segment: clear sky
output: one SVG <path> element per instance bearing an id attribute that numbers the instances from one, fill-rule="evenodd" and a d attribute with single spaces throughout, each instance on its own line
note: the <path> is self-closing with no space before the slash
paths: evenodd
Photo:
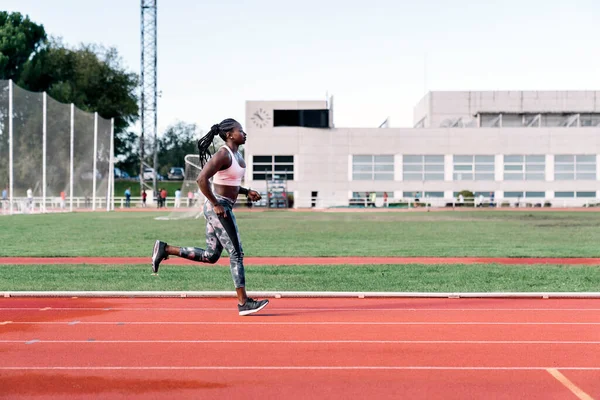
<path id="1" fill-rule="evenodd" d="M 334 118 L 337 127 L 376 127 L 389 116 L 392 127 L 412 126 L 413 107 L 428 90 L 600 90 L 600 0 L 498 0 L 494 1 L 456 0 L 295 0 L 158 0 L 158 86 L 162 94 L 158 106 L 159 132 L 178 120 L 197 123 L 203 130 L 229 116 L 244 122 L 245 100 L 325 100 L 327 93 L 334 95 Z M 50 35 L 62 37 L 67 44 L 96 43 L 117 48 L 127 68 L 135 72 L 140 71 L 140 0 L 2 0 L 2 10 L 22 12 L 44 26 Z"/>

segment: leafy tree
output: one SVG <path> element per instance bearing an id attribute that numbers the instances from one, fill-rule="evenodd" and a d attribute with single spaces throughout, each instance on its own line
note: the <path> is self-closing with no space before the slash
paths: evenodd
<path id="1" fill-rule="evenodd" d="M 59 41 L 54 41 L 25 64 L 17 82 L 21 86 L 32 91 L 46 91 L 48 95 L 63 103 L 73 103 L 80 109 L 90 112 L 96 111 L 105 119 L 115 118 L 115 155 L 121 155 L 127 158 L 131 156 L 127 151 L 132 149 L 137 138 L 126 130 L 137 120 L 139 111 L 137 94 L 138 86 L 138 79 L 136 75 L 125 70 L 115 48 L 106 49 L 99 46 L 83 45 L 76 49 L 65 48 Z"/>
<path id="2" fill-rule="evenodd" d="M 159 137 L 158 160 L 160 167 L 158 172 L 162 175 L 166 175 L 171 167 L 185 167 L 185 156 L 188 154 L 197 154 L 197 141 L 202 134 L 194 123 L 178 122 L 167 128 L 162 137 Z"/>
<path id="3" fill-rule="evenodd" d="M 108 119 L 115 118 L 115 155 L 130 165 L 133 158 L 137 157 L 137 136 L 126 130 L 138 120 L 138 76 L 125 69 L 115 49 L 92 45 L 81 45 L 76 48 L 69 48 L 58 39 L 49 40 L 43 26 L 32 22 L 28 17 L 18 13 L 0 12 L 0 79 L 11 79 L 18 85 L 30 91 L 37 92 L 47 91 L 48 95 L 62 103 L 74 103 L 76 107 L 88 112 L 98 112 L 101 117 Z M 0 115 L 0 156 L 7 151 L 7 135 L 2 134 L 7 121 L 6 115 Z M 21 123 L 37 130 L 38 121 L 19 121 L 27 115 L 15 111 L 15 124 Z M 7 90 L 0 88 L 0 100 L 8 95 Z M 6 180 L 4 171 L 0 169 L 0 180 Z M 31 149 L 22 149 L 24 154 Z"/>
<path id="4" fill-rule="evenodd" d="M 11 13 L 0 11 L 0 79 L 7 80 L 18 76 L 24 65 L 30 58 L 46 46 L 47 37 L 44 27 L 33 22 L 27 16 L 25 17 L 19 13 Z"/>

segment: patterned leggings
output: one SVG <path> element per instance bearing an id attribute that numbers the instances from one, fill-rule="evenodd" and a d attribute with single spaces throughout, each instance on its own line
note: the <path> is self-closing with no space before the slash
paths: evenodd
<path id="1" fill-rule="evenodd" d="M 219 204 L 224 207 L 226 217 L 219 217 L 214 211 L 213 205 L 207 201 L 204 206 L 204 215 L 207 221 L 206 228 L 206 249 L 191 247 L 182 247 L 178 256 L 199 262 L 215 264 L 219 259 L 224 248 L 230 255 L 230 268 L 235 288 L 241 288 L 245 286 L 245 275 L 243 263 L 243 257 L 244 255 L 235 217 L 232 211 L 234 202 L 227 198 L 216 195 Z"/>

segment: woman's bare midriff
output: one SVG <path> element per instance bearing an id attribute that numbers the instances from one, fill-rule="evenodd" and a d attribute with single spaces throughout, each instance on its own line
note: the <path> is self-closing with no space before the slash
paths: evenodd
<path id="1" fill-rule="evenodd" d="M 237 199 L 239 192 L 239 186 L 231 186 L 216 184 L 214 184 L 214 190 L 215 194 L 217 194 L 221 196 L 226 197 L 234 201 Z"/>

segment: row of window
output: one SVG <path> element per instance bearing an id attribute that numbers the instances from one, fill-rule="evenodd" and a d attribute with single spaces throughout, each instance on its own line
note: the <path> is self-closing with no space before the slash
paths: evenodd
<path id="1" fill-rule="evenodd" d="M 495 155 L 453 155 L 453 181 L 495 181 Z M 544 155 L 504 155 L 503 160 L 504 181 L 545 181 L 546 160 Z M 403 155 L 403 181 L 444 181 L 444 170 L 445 164 L 443 155 Z M 353 155 L 352 160 L 352 180 L 361 180 L 390 181 L 394 180 L 394 155 Z M 597 176 L 596 169 L 596 155 L 555 155 L 554 160 L 554 179 L 559 181 L 572 180 L 596 180 Z M 269 180 L 273 179 L 294 180 L 294 155 L 254 155 L 253 160 L 253 180 Z"/>
<path id="2" fill-rule="evenodd" d="M 541 114 L 517 114 L 505 113 L 501 114 L 495 113 L 483 113 L 479 115 L 480 127 L 591 127 L 600 126 L 600 114 L 595 113 L 591 114 L 555 113 Z"/>
<path id="3" fill-rule="evenodd" d="M 531 198 L 543 199 L 547 197 L 545 191 L 529 191 L 525 192 L 519 191 L 505 191 L 503 197 L 504 198 Z M 403 197 L 408 199 L 415 198 L 445 198 L 445 192 L 441 191 L 411 192 L 405 190 L 402 195 Z M 596 198 L 597 196 L 595 191 L 588 191 L 570 192 L 554 192 L 554 198 Z M 475 199 L 481 196 L 489 199 L 493 191 L 474 192 Z M 363 198 L 373 192 L 353 192 L 353 198 Z M 460 192 L 454 192 L 452 197 L 458 198 Z M 378 197 L 383 197 L 383 192 L 375 192 Z"/>
<path id="4" fill-rule="evenodd" d="M 495 155 L 453 155 L 453 181 L 495 181 Z M 444 155 L 403 155 L 403 181 L 443 181 L 445 164 Z M 511 181 L 534 180 L 545 180 L 546 161 L 544 155 L 504 155 L 503 161 L 504 180 Z M 556 155 L 554 159 L 554 180 L 596 180 L 596 155 Z M 352 180 L 394 180 L 394 155 L 354 155 L 352 161 Z"/>
<path id="5" fill-rule="evenodd" d="M 253 158 L 253 180 L 294 180 L 294 155 L 283 155 L 273 156 L 255 155 Z"/>

